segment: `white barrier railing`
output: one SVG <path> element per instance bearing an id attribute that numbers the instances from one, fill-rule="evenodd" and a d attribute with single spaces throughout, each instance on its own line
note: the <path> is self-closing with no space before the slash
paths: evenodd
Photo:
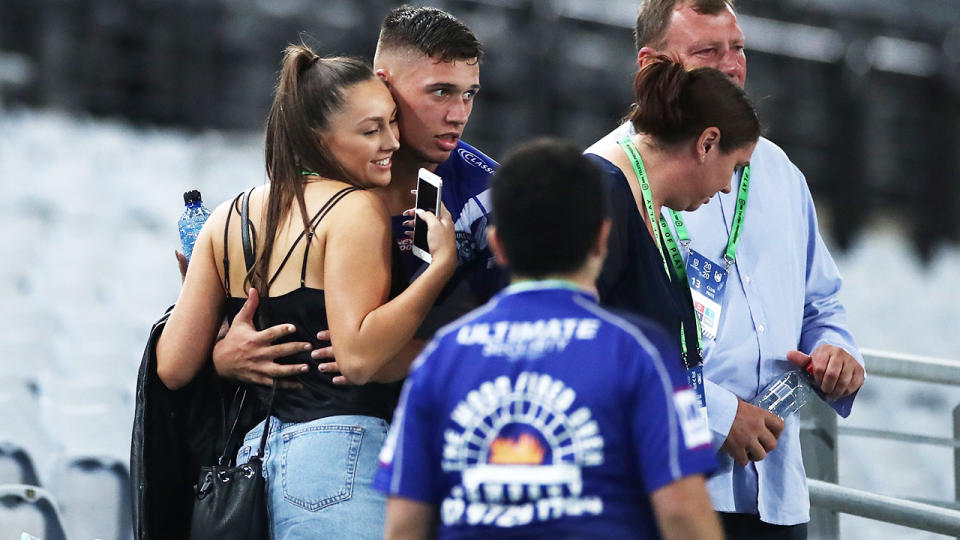
<path id="1" fill-rule="evenodd" d="M 818 447 L 812 451 L 815 462 L 827 464 L 819 469 L 824 479 L 808 478 L 811 505 L 827 512 L 819 516 L 824 523 L 811 523 L 811 537 L 837 538 L 836 513 L 845 513 L 926 531 L 960 537 L 960 511 L 944 507 L 956 505 L 955 501 L 932 501 L 920 502 L 843 487 L 825 480 L 836 480 L 836 435 L 875 437 L 917 444 L 930 444 L 952 447 L 954 451 L 954 471 L 956 494 L 960 497 L 960 404 L 953 411 L 953 439 L 915 435 L 879 429 L 836 427 L 836 416 L 831 412 L 813 413 L 812 421 L 802 421 L 802 429 L 814 435 Z M 868 377 L 877 376 L 960 386 L 960 361 L 865 349 L 863 353 Z"/>
<path id="2" fill-rule="evenodd" d="M 891 497 L 845 487 L 813 479 L 808 479 L 811 504 L 829 508 L 835 511 L 946 535 L 960 536 L 960 511 L 948 509 L 937 506 Z"/>
<path id="3" fill-rule="evenodd" d="M 881 351 L 863 348 L 862 352 L 866 365 L 867 376 L 878 376 L 924 382 L 930 382 L 960 386 L 960 361 Z"/>

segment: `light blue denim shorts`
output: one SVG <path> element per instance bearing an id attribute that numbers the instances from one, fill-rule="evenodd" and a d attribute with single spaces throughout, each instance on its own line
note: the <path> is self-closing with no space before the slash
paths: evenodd
<path id="1" fill-rule="evenodd" d="M 345 415 L 328 417 L 301 423 L 283 423 L 273 416 L 266 444 L 263 472 L 266 481 L 271 537 L 278 540 L 330 538 L 347 539 L 383 538 L 386 496 L 371 487 L 378 464 L 378 455 L 389 426 L 383 419 L 366 416 Z M 263 421 L 247 434 L 237 456 L 237 464 L 246 463 L 258 447 L 263 427 Z"/>

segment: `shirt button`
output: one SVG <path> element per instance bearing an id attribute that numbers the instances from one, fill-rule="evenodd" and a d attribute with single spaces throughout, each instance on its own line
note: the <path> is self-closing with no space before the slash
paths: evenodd
<path id="1" fill-rule="evenodd" d="M 758 325 L 757 330 L 761 333 L 765 332 L 765 326 L 761 324 L 762 325 Z"/>
<path id="2" fill-rule="evenodd" d="M 743 280 L 744 280 L 745 283 L 749 283 L 751 282 L 751 278 L 748 276 L 744 276 Z"/>

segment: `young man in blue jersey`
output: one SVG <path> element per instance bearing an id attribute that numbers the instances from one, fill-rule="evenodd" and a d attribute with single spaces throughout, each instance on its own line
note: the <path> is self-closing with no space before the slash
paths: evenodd
<path id="1" fill-rule="evenodd" d="M 496 261 L 511 268 L 514 283 L 484 306 L 440 330 L 411 370 L 384 449 L 375 485 L 389 494 L 386 538 L 485 538 L 489 537 L 710 539 L 723 537 L 705 488 L 704 475 L 716 467 L 709 430 L 685 378 L 673 340 L 648 320 L 622 318 L 597 306 L 595 283 L 604 259 L 609 228 L 601 176 L 574 145 L 547 140 L 530 143 L 512 154 L 494 176 L 492 196 L 497 224 L 487 232 Z"/>
<path id="2" fill-rule="evenodd" d="M 462 140 L 461 136 L 472 110 L 474 99 L 480 89 L 479 63 L 483 53 L 481 43 L 469 29 L 450 14 L 435 8 L 402 6 L 391 11 L 383 21 L 373 67 L 390 89 L 397 103 L 399 115 L 400 148 L 393 157 L 390 186 L 377 189 L 394 219 L 394 237 L 400 252 L 400 264 L 394 266 L 394 272 L 402 272 L 409 279 L 424 269 L 425 264 L 412 254 L 412 241 L 405 233 L 404 222 L 411 219 L 400 214 L 414 205 L 411 190 L 416 188 L 418 170 L 424 167 L 443 178 L 442 200 L 455 222 L 458 256 L 458 269 L 434 310 L 426 321 L 419 336 L 429 338 L 436 329 L 484 302 L 505 284 L 505 275 L 497 268 L 487 247 L 486 228 L 489 205 L 489 180 L 498 164 Z"/>
<path id="3" fill-rule="evenodd" d="M 415 338 L 400 355 L 408 361 L 391 363 L 391 372 L 378 375 L 378 382 L 402 379 L 410 360 L 418 354 L 434 331 L 489 299 L 506 284 L 505 273 L 497 267 L 487 246 L 486 227 L 488 218 L 490 177 L 499 164 L 460 139 L 472 110 L 473 100 L 480 88 L 478 67 L 484 49 L 472 31 L 450 14 L 437 8 L 401 6 L 392 10 L 383 21 L 374 60 L 375 71 L 385 81 L 397 103 L 401 147 L 393 156 L 390 185 L 376 190 L 392 216 L 395 245 L 393 271 L 394 295 L 420 272 L 426 264 L 412 254 L 412 241 L 405 233 L 413 222 L 401 213 L 413 207 L 418 169 L 424 167 L 443 178 L 442 201 L 455 222 L 459 266 Z M 268 384 L 271 378 L 297 375 L 304 366 L 275 364 L 272 360 L 303 349 L 305 342 L 274 344 L 275 340 L 293 332 L 286 324 L 257 332 L 251 320 L 258 301 L 254 297 L 235 319 L 227 335 L 214 348 L 214 362 L 220 375 L 248 382 Z M 335 345 L 313 351 L 314 359 L 333 358 Z M 319 364 L 320 371 L 336 374 L 338 370 L 335 361 Z M 320 342 L 331 340 L 328 331 L 317 335 Z M 335 376 L 334 383 L 349 384 L 343 376 Z"/>

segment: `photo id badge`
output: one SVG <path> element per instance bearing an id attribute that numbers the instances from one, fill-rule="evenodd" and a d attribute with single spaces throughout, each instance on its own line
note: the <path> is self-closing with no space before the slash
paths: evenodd
<path id="1" fill-rule="evenodd" d="M 688 381 L 697 399 L 697 404 L 701 407 L 706 407 L 705 398 L 705 393 L 703 380 L 702 365 L 698 365 L 687 369 Z"/>
<path id="2" fill-rule="evenodd" d="M 693 301 L 700 323 L 703 337 L 710 339 L 716 339 L 722 311 L 723 297 L 728 274 L 724 268 L 694 250 L 690 250 L 687 262 L 686 271 Z"/>

